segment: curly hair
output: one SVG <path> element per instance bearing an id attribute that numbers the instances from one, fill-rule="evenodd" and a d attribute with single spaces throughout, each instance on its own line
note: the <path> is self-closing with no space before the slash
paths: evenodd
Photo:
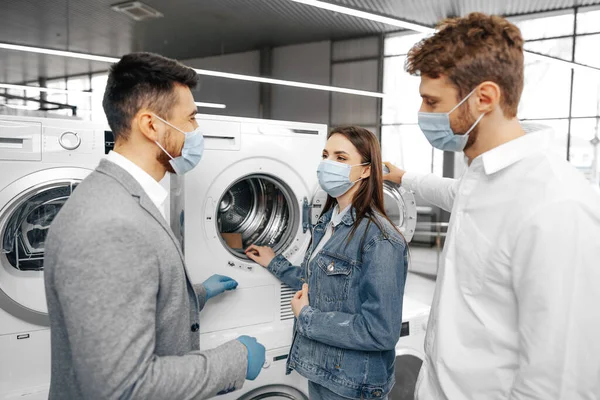
<path id="1" fill-rule="evenodd" d="M 426 76 L 433 79 L 445 76 L 458 88 L 460 98 L 465 96 L 481 83 L 487 81 L 492 81 L 500 87 L 501 93 L 500 105 L 506 117 L 511 118 L 516 116 L 518 107 L 524 84 L 524 70 L 523 39 L 519 28 L 504 18 L 477 13 L 471 13 L 465 17 L 445 19 L 436 26 L 438 30 L 434 35 L 419 42 L 409 51 L 405 65 L 406 71 L 412 75 Z"/>

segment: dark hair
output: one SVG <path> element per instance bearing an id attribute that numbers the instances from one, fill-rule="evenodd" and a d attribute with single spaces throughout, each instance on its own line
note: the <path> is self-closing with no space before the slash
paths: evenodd
<path id="1" fill-rule="evenodd" d="M 524 42 L 519 28 L 504 18 L 497 16 L 491 16 L 480 13 L 471 13 L 465 17 L 446 19 L 438 24 L 438 30 L 434 35 L 423 40 L 417 44 L 409 51 L 406 62 L 406 71 L 413 75 L 421 75 L 436 79 L 444 74 L 458 89 L 460 98 L 464 97 L 478 85 L 486 81 L 492 81 L 500 87 L 501 93 L 500 105 L 506 117 L 511 118 L 516 117 L 518 107 L 524 84 L 524 59 L 523 48 Z"/>
<path id="2" fill-rule="evenodd" d="M 367 218 L 372 222 L 383 232 L 382 226 L 374 215 L 378 213 L 388 220 L 396 230 L 400 233 L 393 223 L 386 214 L 384 205 L 383 182 L 383 166 L 380 146 L 379 142 L 374 134 L 368 130 L 357 126 L 347 126 L 333 129 L 328 135 L 328 139 L 337 134 L 342 135 L 352 143 L 361 156 L 361 163 L 366 164 L 370 164 L 371 169 L 370 178 L 360 181 L 360 186 L 353 198 L 352 204 L 356 212 L 356 218 L 348 240 L 350 241 L 358 228 L 363 218 Z M 338 202 L 335 198 L 328 196 L 322 215 L 331 209 Z"/>
<path id="3" fill-rule="evenodd" d="M 115 141 L 120 139 L 127 140 L 131 127 L 131 121 L 140 109 L 147 108 L 164 118 L 169 118 L 172 105 L 178 100 L 174 91 L 176 83 L 194 89 L 198 82 L 198 77 L 196 72 L 174 60 L 150 53 L 132 53 L 122 57 L 120 61 L 111 67 L 103 100 L 103 107 L 109 124 L 115 137 Z"/>

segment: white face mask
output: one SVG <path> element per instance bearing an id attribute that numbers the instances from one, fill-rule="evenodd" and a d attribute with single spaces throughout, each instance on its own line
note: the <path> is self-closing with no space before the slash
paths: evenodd
<path id="1" fill-rule="evenodd" d="M 199 127 L 190 132 L 185 132 L 158 116 L 154 114 L 156 118 L 185 135 L 185 140 L 181 156 L 176 157 L 172 157 L 158 141 L 154 141 L 170 159 L 169 162 L 177 175 L 182 175 L 193 169 L 200 161 L 202 157 L 204 149 L 204 138 Z"/>
<path id="2" fill-rule="evenodd" d="M 437 113 L 419 112 L 418 117 L 418 123 L 420 128 L 432 146 L 441 150 L 458 152 L 463 151 L 467 143 L 470 134 L 479 123 L 486 113 L 482 114 L 465 134 L 459 136 L 453 132 L 450 122 L 450 114 L 460 107 L 474 93 L 476 88 L 458 103 L 453 109 L 446 113 Z"/>
<path id="3" fill-rule="evenodd" d="M 336 198 L 340 197 L 346 193 L 359 181 L 363 179 L 362 177 L 355 181 L 350 181 L 350 174 L 353 167 L 368 165 L 371 163 L 366 163 L 354 165 L 350 165 L 330 160 L 322 160 L 319 166 L 317 173 L 320 187 L 332 197 Z"/>

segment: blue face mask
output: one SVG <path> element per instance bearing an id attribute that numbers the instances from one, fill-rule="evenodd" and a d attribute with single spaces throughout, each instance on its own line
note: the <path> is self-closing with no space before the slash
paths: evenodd
<path id="1" fill-rule="evenodd" d="M 174 126 L 160 117 L 154 115 L 156 118 L 185 135 L 184 145 L 182 149 L 181 156 L 176 157 L 172 157 L 158 141 L 154 141 L 170 159 L 169 162 L 176 174 L 181 176 L 188 172 L 198 165 L 202 157 L 204 149 L 204 138 L 199 127 L 190 132 L 185 132 Z"/>
<path id="2" fill-rule="evenodd" d="M 355 183 L 363 179 L 363 177 L 353 182 L 350 179 L 350 174 L 352 167 L 367 165 L 370 163 L 366 163 L 355 165 L 350 165 L 329 160 L 322 160 L 318 168 L 317 173 L 320 186 L 327 193 L 334 198 L 340 197 L 349 191 L 353 187 Z"/>
<path id="3" fill-rule="evenodd" d="M 458 152 L 463 151 L 468 141 L 469 135 L 485 115 L 485 112 L 481 115 L 466 133 L 462 135 L 458 135 L 453 132 L 450 122 L 450 114 L 463 104 L 475 91 L 475 89 L 451 110 L 447 113 L 437 113 L 419 112 L 418 117 L 418 122 L 419 126 L 432 146 L 441 150 Z"/>

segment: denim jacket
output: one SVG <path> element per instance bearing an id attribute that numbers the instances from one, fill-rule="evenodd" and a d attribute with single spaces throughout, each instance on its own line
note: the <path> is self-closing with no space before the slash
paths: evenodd
<path id="1" fill-rule="evenodd" d="M 382 215 L 375 216 L 381 228 L 367 218 L 363 218 L 352 239 L 348 241 L 357 213 L 353 208 L 344 217 L 323 249 L 310 261 L 312 253 L 324 235 L 333 213 L 332 209 L 322 216 L 313 230 L 313 241 L 300 267 L 294 266 L 284 257 L 279 255 L 269 264 L 268 269 L 282 281 L 298 291 L 306 281 L 309 285 L 309 298 L 310 306 L 304 307 L 295 323 L 294 337 L 287 364 L 287 373 L 295 370 L 309 380 L 345 397 L 354 398 L 377 399 L 387 395 L 395 383 L 394 371 L 395 347 L 400 337 L 402 318 L 402 304 L 408 264 L 407 245 L 404 239 Z"/>

